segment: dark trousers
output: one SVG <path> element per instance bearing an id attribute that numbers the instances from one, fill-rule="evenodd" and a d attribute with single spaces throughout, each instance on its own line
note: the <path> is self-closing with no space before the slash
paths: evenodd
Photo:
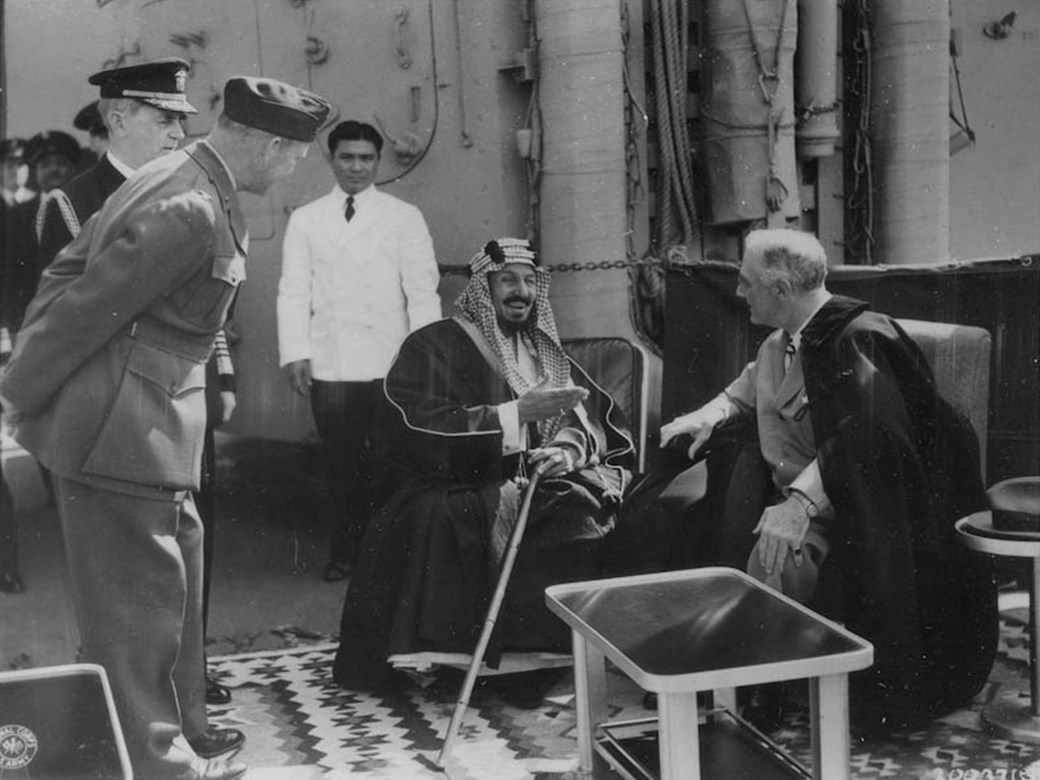
<path id="1" fill-rule="evenodd" d="M 2 462 L 0 462 L 0 574 L 8 574 L 13 576 L 18 574 L 18 528 L 14 512 L 14 506 L 11 494 L 2 470 Z"/>
<path id="2" fill-rule="evenodd" d="M 722 564 L 745 570 L 755 578 L 801 603 L 820 609 L 821 605 L 816 599 L 820 570 L 829 554 L 833 541 L 834 521 L 812 520 L 803 543 L 805 554 L 802 560 L 796 564 L 793 556 L 788 556 L 781 571 L 770 574 L 766 572 L 759 559 L 758 536 L 753 532 L 767 507 L 778 503 L 784 499 L 773 483 L 769 469 L 762 457 L 759 445 L 755 443 L 744 446 L 737 458 L 728 487 L 722 525 Z M 837 599 L 831 598 L 823 602 L 830 609 Z"/>
<path id="3" fill-rule="evenodd" d="M 206 730 L 203 645 L 201 627 L 201 525 L 191 494 L 154 492 L 154 497 L 129 496 L 55 476 L 55 485 L 84 662 L 101 664 L 107 671 L 136 777 L 170 779 L 185 774 L 193 754 L 181 736 L 193 737 Z"/>
<path id="4" fill-rule="evenodd" d="M 15 515 L 13 499 L 3 471 L 2 458 L 0 458 L 0 574 L 18 575 L 18 527 Z"/>
<path id="5" fill-rule="evenodd" d="M 216 460 L 214 428 L 207 426 L 205 433 L 200 482 L 200 488 L 195 495 L 196 508 L 202 522 L 203 532 L 203 569 L 202 592 L 203 626 L 204 634 L 208 623 L 209 599 L 213 560 L 216 502 Z"/>
<path id="6" fill-rule="evenodd" d="M 331 535 L 329 561 L 346 564 L 352 563 L 369 518 L 388 493 L 388 478 L 385 467 L 375 456 L 373 449 L 378 426 L 377 419 L 383 396 L 382 380 L 359 382 L 330 382 L 314 380 L 311 387 L 312 414 L 321 440 L 328 488 L 328 515 Z"/>

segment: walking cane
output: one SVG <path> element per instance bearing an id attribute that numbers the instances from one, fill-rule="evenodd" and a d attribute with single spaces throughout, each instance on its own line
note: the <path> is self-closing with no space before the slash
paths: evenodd
<path id="1" fill-rule="evenodd" d="M 437 768 L 444 770 L 463 718 L 499 612 L 501 608 L 505 592 L 526 526 L 533 496 L 542 471 L 539 467 L 533 473 L 527 486 L 494 593 L 486 615 L 484 624 L 468 670 L 446 734 L 443 746 L 436 763 Z"/>

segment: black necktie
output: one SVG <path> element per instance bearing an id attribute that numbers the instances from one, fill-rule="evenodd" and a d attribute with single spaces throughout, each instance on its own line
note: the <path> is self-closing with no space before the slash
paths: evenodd
<path id="1" fill-rule="evenodd" d="M 344 215 L 347 222 L 349 222 L 354 216 L 356 212 L 354 204 L 354 198 L 352 195 L 347 197 L 346 203 L 346 207 Z"/>
<path id="2" fill-rule="evenodd" d="M 792 337 L 788 336 L 786 338 L 784 361 L 784 367 L 785 373 L 789 370 L 797 350 L 797 347 Z"/>

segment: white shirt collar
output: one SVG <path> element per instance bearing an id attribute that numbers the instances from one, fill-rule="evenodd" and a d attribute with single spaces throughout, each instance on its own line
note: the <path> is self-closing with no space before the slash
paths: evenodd
<path id="1" fill-rule="evenodd" d="M 371 184 L 363 190 L 353 195 L 355 204 L 361 204 L 366 200 L 370 193 L 375 192 L 375 185 Z M 345 205 L 348 195 L 337 182 L 333 191 L 337 194 L 340 205 Z"/>
<path id="2" fill-rule="evenodd" d="M 809 314 L 806 318 L 794 333 L 790 334 L 790 340 L 797 350 L 800 346 L 800 343 L 803 330 L 832 296 L 829 292 Z"/>
<path id="3" fill-rule="evenodd" d="M 120 173 L 126 178 L 130 177 L 136 169 L 130 166 L 115 156 L 115 155 L 110 148 L 105 154 L 110 164 Z"/>

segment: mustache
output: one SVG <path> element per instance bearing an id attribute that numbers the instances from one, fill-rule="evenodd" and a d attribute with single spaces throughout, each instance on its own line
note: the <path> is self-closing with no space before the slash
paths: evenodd
<path id="1" fill-rule="evenodd" d="M 515 303 L 525 304 L 525 305 L 533 303 L 535 297 L 529 296 L 514 295 L 505 299 L 504 304 L 509 305 Z"/>

